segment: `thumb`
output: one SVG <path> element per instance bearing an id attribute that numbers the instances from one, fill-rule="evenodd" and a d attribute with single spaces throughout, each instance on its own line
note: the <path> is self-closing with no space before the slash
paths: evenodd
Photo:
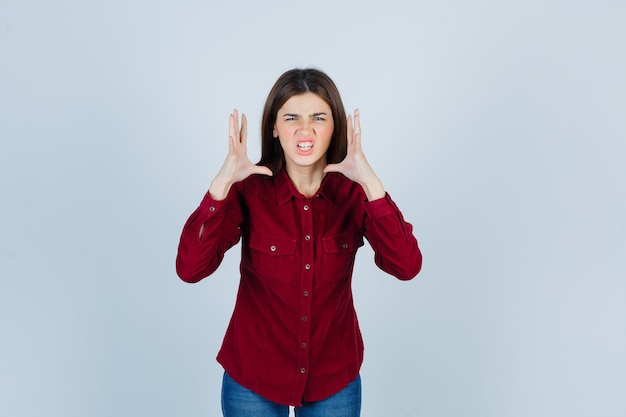
<path id="1" fill-rule="evenodd" d="M 323 171 L 324 173 L 335 172 L 341 172 L 340 165 L 335 163 L 336 164 L 329 164 L 325 167 Z"/>
<path id="2" fill-rule="evenodd" d="M 255 166 L 255 169 L 253 170 L 255 174 L 260 174 L 269 176 L 273 176 L 273 173 L 268 167 L 264 166 Z"/>

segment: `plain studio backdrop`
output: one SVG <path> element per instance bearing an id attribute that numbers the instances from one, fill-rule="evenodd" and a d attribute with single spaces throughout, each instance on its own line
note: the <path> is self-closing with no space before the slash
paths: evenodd
<path id="1" fill-rule="evenodd" d="M 238 279 L 239 246 L 230 251 L 217 273 L 198 284 L 184 284 L 175 274 L 174 263 L 181 227 L 200 201 L 227 153 L 228 115 L 235 107 L 249 115 L 249 153 L 254 162 L 260 157 L 260 118 L 264 101 L 275 79 L 288 68 L 312 66 L 324 70 L 336 81 L 348 110 L 361 109 L 365 154 L 413 227 L 424 254 L 424 269 L 414 281 L 400 282 L 376 269 L 368 244 L 360 250 L 354 274 L 355 298 L 366 346 L 363 380 L 363 416 L 487 417 L 625 416 L 626 407 L 626 3 L 606 0 L 303 2 L 0 0 L 0 415 L 4 417 L 61 416 L 220 416 L 221 367 L 215 361 L 234 303 Z"/>

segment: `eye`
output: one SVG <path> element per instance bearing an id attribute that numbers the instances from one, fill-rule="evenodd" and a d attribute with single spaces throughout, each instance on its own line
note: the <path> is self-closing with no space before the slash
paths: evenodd
<path id="1" fill-rule="evenodd" d="M 326 119 L 322 116 L 316 116 L 312 118 L 314 119 L 312 120 L 317 121 L 325 121 Z"/>

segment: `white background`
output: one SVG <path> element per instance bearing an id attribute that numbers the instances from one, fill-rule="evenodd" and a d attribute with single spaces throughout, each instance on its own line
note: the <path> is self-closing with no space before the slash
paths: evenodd
<path id="1" fill-rule="evenodd" d="M 219 271 L 199 284 L 185 284 L 175 275 L 174 262 L 181 227 L 202 197 L 227 152 L 228 114 L 235 106 L 250 117 L 250 159 L 258 160 L 261 107 L 274 80 L 288 68 L 308 66 L 320 67 L 336 81 L 348 110 L 361 109 L 365 153 L 415 231 L 424 255 L 424 270 L 413 282 L 399 282 L 376 269 L 368 245 L 358 254 L 354 290 L 366 345 L 363 379 L 363 417 L 384 416 L 430 417 L 625 416 L 626 410 L 626 4 L 620 0 L 440 1 L 331 1 L 303 2 L 0 0 L 0 415 L 5 417 L 58 416 L 218 416 L 221 369 L 215 360 L 233 306 L 237 282 L 238 249 L 229 252 Z"/>

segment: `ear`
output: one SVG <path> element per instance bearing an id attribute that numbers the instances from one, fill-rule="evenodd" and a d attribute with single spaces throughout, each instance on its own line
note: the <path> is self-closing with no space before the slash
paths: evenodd
<path id="1" fill-rule="evenodd" d="M 274 125 L 273 132 L 273 136 L 275 139 L 278 138 L 278 133 L 276 128 Z"/>

